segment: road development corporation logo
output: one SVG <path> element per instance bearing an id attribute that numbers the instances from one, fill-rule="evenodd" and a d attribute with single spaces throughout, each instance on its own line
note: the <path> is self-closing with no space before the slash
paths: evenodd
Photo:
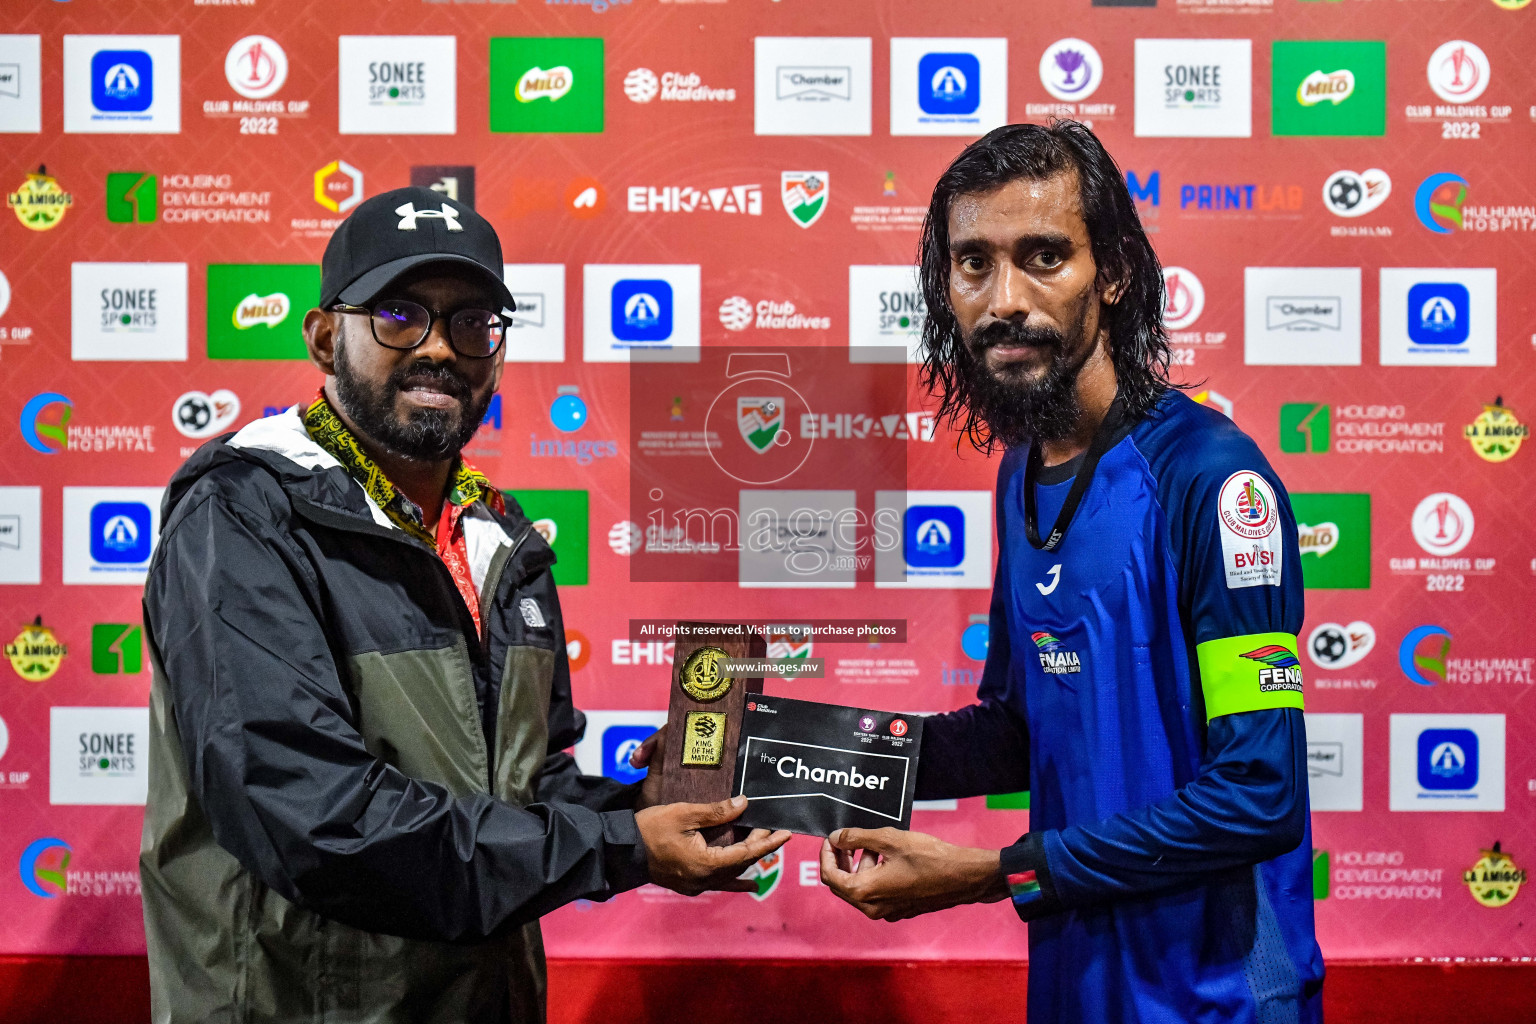
<path id="1" fill-rule="evenodd" d="M 1064 644 L 1049 632 L 1036 631 L 1030 635 L 1037 648 L 1037 654 L 1042 671 L 1052 675 L 1075 674 L 1082 672 L 1079 654 L 1066 648 Z"/>
<path id="2" fill-rule="evenodd" d="M 1259 688 L 1261 692 L 1283 691 L 1303 691 L 1302 672 L 1296 655 L 1280 645 L 1265 645 L 1251 651 L 1242 653 L 1241 657 L 1262 663 L 1265 667 L 1258 671 Z"/>
<path id="3" fill-rule="evenodd" d="M 1185 267 L 1172 266 L 1163 268 L 1163 277 L 1165 289 L 1164 326 L 1170 330 L 1182 330 L 1194 324 L 1204 310 L 1205 292 L 1199 277 Z"/>
<path id="4" fill-rule="evenodd" d="M 20 878 L 25 888 L 34 895 L 43 898 L 53 898 L 67 894 L 68 888 L 68 873 L 72 852 L 71 844 L 54 837 L 45 837 L 34 840 L 24 848 L 19 863 Z"/>
<path id="5" fill-rule="evenodd" d="M 180 131 L 180 37 L 176 35 L 65 35 L 64 40 L 64 132 L 70 133 L 176 133 Z"/>
<path id="6" fill-rule="evenodd" d="M 241 96 L 248 99 L 265 99 L 277 93 L 285 83 L 289 71 L 288 58 L 281 45 L 271 38 L 263 35 L 251 35 L 242 38 L 232 45 L 226 55 L 224 69 L 229 86 Z"/>
<path id="7" fill-rule="evenodd" d="M 1476 520 L 1468 503 L 1457 495 L 1447 492 L 1437 492 L 1422 499 L 1413 512 L 1411 522 L 1414 537 L 1422 549 L 1431 555 L 1444 557 L 1457 554 L 1471 542 Z"/>
<path id="8" fill-rule="evenodd" d="M 1379 168 L 1371 168 L 1361 172 L 1346 170 L 1336 171 L 1326 179 L 1323 188 L 1324 203 L 1331 212 L 1339 216 L 1349 218 L 1360 217 L 1379 208 L 1391 193 L 1391 181 L 1389 175 Z"/>
<path id="9" fill-rule="evenodd" d="M 1498 397 L 1493 404 L 1483 406 L 1482 412 L 1464 430 L 1464 435 L 1475 453 L 1484 460 L 1497 463 L 1506 461 L 1514 456 L 1529 436 L 1530 428 L 1518 420 L 1513 411 L 1502 405 L 1502 397 Z"/>
<path id="10" fill-rule="evenodd" d="M 1051 96 L 1061 101 L 1078 101 L 1089 97 L 1098 89 L 1103 77 L 1103 62 L 1097 50 L 1088 42 L 1075 38 L 1066 38 L 1051 44 L 1042 55 L 1039 66 L 1039 74 L 1042 85 Z"/>
<path id="11" fill-rule="evenodd" d="M 1312 662 L 1320 668 L 1335 670 L 1346 668 L 1358 663 L 1371 653 L 1376 641 L 1375 629 L 1367 622 L 1356 620 L 1345 625 L 1329 622 L 1321 623 L 1311 631 L 1307 641 L 1307 650 Z"/>
<path id="12" fill-rule="evenodd" d="M 52 176 L 48 175 L 45 166 L 40 165 L 35 173 L 29 173 L 16 191 L 7 193 L 7 203 L 23 226 L 34 231 L 50 230 L 57 225 L 74 202 L 73 195 L 63 190 Z"/>
<path id="13" fill-rule="evenodd" d="M 314 200 L 324 208 L 335 213 L 345 213 L 364 199 L 364 178 L 362 172 L 343 160 L 334 160 L 313 172 Z"/>
<path id="14" fill-rule="evenodd" d="M 1511 857 L 1503 852 L 1500 843 L 1496 841 L 1490 849 L 1482 850 L 1480 858 L 1463 875 L 1462 879 L 1475 901 L 1484 907 L 1499 908 L 1506 906 L 1515 899 L 1521 887 L 1527 880 L 1527 872 L 1517 866 Z"/>
<path id="15" fill-rule="evenodd" d="M 1491 65 L 1485 53 L 1475 44 L 1461 39 L 1441 44 L 1431 55 L 1427 68 L 1428 82 L 1437 96 L 1448 103 L 1469 104 L 1483 94 L 1491 79 Z"/>
<path id="16" fill-rule="evenodd" d="M 786 212 L 794 223 L 803 228 L 808 228 L 819 220 L 826 210 L 829 192 L 829 174 L 824 171 L 782 171 L 781 176 L 781 199 Z"/>

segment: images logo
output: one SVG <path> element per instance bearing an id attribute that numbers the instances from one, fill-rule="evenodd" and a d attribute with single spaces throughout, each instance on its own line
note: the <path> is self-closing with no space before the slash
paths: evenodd
<path id="1" fill-rule="evenodd" d="M 206 333 L 209 359 L 307 359 L 307 352 L 302 333 L 302 317 L 292 315 L 295 309 L 303 309 L 319 300 L 319 266 L 311 264 L 210 264 L 207 269 Z"/>
<path id="2" fill-rule="evenodd" d="M 914 568 L 957 568 L 965 561 L 965 515 L 957 506 L 915 505 L 906 509 L 904 515 L 904 553 L 907 566 Z"/>
<path id="3" fill-rule="evenodd" d="M 1454 40 L 1441 45 L 1432 54 L 1427 67 L 1427 74 L 1430 86 L 1439 97 L 1449 103 L 1470 103 L 1484 92 L 1491 78 L 1491 66 L 1484 52 L 1475 44 L 1462 40 Z"/>
<path id="4" fill-rule="evenodd" d="M 52 898 L 66 894 L 68 886 L 68 871 L 72 850 L 68 843 L 58 838 L 44 837 L 31 842 L 23 851 L 19 864 L 21 881 L 28 891 L 41 898 Z"/>
<path id="5" fill-rule="evenodd" d="M 490 129 L 495 132 L 598 133 L 604 129 L 604 41 L 600 38 L 549 37 L 498 37 L 490 39 Z"/>
<path id="6" fill-rule="evenodd" d="M 1279 440 L 1280 450 L 1285 453 L 1324 453 L 1330 449 L 1332 437 L 1331 422 L 1331 407 L 1325 403 L 1286 403 L 1281 406 L 1279 416 Z"/>
<path id="7" fill-rule="evenodd" d="M 1163 275 L 1166 297 L 1163 319 L 1168 330 L 1181 330 L 1192 325 L 1202 313 L 1205 301 L 1205 294 L 1202 283 L 1194 273 L 1182 267 L 1173 266 L 1163 268 Z"/>
<path id="8" fill-rule="evenodd" d="M 288 61 L 284 50 L 274 39 L 261 35 L 251 35 L 242 38 L 232 45 L 226 55 L 224 69 L 229 86 L 246 99 L 266 99 L 279 91 L 285 82 L 288 72 Z"/>
<path id="9" fill-rule="evenodd" d="M 1044 673 L 1056 675 L 1081 673 L 1080 657 L 1076 652 L 1066 649 L 1063 643 L 1049 632 L 1033 632 L 1031 636 L 1037 648 L 1037 655 Z"/>
<path id="10" fill-rule="evenodd" d="M 1422 549 L 1434 556 L 1449 556 L 1457 554 L 1469 544 L 1475 528 L 1475 519 L 1470 506 L 1457 495 L 1447 492 L 1437 492 L 1424 498 L 1415 509 L 1411 521 L 1414 537 Z"/>
<path id="11" fill-rule="evenodd" d="M 49 627 L 44 626 L 39 615 L 32 623 L 24 627 L 12 642 L 3 648 L 3 653 L 21 678 L 36 682 L 44 681 L 52 677 L 58 670 L 68 652 L 67 648 L 57 637 Z"/>
<path id="12" fill-rule="evenodd" d="M 1491 849 L 1481 851 L 1481 857 L 1463 876 L 1463 882 L 1467 885 L 1474 900 L 1485 907 L 1496 908 L 1505 906 L 1517 896 L 1521 887 L 1527 880 L 1527 872 L 1519 868 L 1508 855 L 1502 852 L 1500 843 L 1496 841 Z"/>
<path id="13" fill-rule="evenodd" d="M 1358 620 L 1345 625 L 1328 622 L 1315 626 L 1308 639 L 1308 651 L 1312 661 L 1320 667 L 1335 670 L 1351 666 L 1361 661 L 1373 650 L 1376 637 L 1374 629 L 1369 623 Z"/>
<path id="14" fill-rule="evenodd" d="M 16 191 L 7 194 L 7 202 L 23 226 L 36 231 L 49 230 L 58 224 L 74 201 L 72 194 L 63 191 L 53 177 L 47 174 L 45 166 L 39 165 L 37 173 L 30 173 Z"/>
<path id="15" fill-rule="evenodd" d="M 808 228 L 820 218 L 825 211 L 829 192 L 829 175 L 824 171 L 783 171 L 781 175 L 781 198 L 786 211 L 794 222 L 803 228 Z"/>
<path id="16" fill-rule="evenodd" d="M 1375 210 L 1384 202 L 1391 192 L 1391 181 L 1387 173 L 1375 167 L 1362 172 L 1343 170 L 1335 172 L 1324 182 L 1323 195 L 1325 204 L 1331 212 L 1342 217 L 1358 217 Z"/>
<path id="17" fill-rule="evenodd" d="M 92 103 L 96 110 L 106 113 L 140 113 L 148 110 L 153 103 L 154 93 L 154 64 L 150 54 L 141 50 L 99 50 L 93 56 L 91 62 L 91 93 Z"/>
<path id="18" fill-rule="evenodd" d="M 1047 92 L 1057 100 L 1070 101 L 1085 99 L 1097 91 L 1103 76 L 1103 63 L 1098 52 L 1092 45 L 1081 39 L 1067 37 L 1052 44 L 1042 54 L 1039 67 L 1040 80 Z"/>
<path id="19" fill-rule="evenodd" d="M 141 627 L 135 624 L 100 623 L 92 625 L 91 642 L 91 666 L 94 674 L 136 674 L 142 671 L 143 661 L 143 644 Z"/>
<path id="20" fill-rule="evenodd" d="M 1426 677 L 1425 672 L 1442 682 L 1447 679 L 1447 663 L 1452 637 L 1448 631 L 1438 625 L 1421 625 L 1409 631 L 1399 645 L 1399 663 L 1401 671 L 1413 682 L 1422 686 L 1435 686 L 1435 680 Z M 1430 654 L 1418 654 L 1418 649 L 1423 642 L 1430 639 L 1437 640 L 1438 644 Z"/>
<path id="21" fill-rule="evenodd" d="M 1475 453 L 1485 460 L 1496 463 L 1506 461 L 1515 455 L 1529 435 L 1529 427 L 1521 423 L 1509 408 L 1502 406 L 1502 398 L 1498 397 L 1492 405 L 1484 405 L 1483 410 L 1472 423 L 1465 427 L 1464 434 Z"/>
<path id="22" fill-rule="evenodd" d="M 1315 589 L 1365 589 L 1370 587 L 1371 559 L 1371 503 L 1369 493 L 1291 493 L 1290 500 L 1298 525 L 1298 543 L 1305 587 Z"/>
<path id="23" fill-rule="evenodd" d="M 45 392 L 32 397 L 23 407 L 20 418 L 20 428 L 23 440 L 34 450 L 48 455 L 66 450 L 68 442 L 68 427 L 72 414 L 72 401 L 61 393 Z M 57 423 L 44 422 L 43 416 L 54 405 L 60 406 Z"/>
<path id="24" fill-rule="evenodd" d="M 1278 645 L 1266 645 L 1240 655 L 1244 658 L 1260 662 L 1266 666 L 1258 672 L 1260 692 L 1269 692 L 1278 690 L 1299 691 L 1303 689 L 1302 673 L 1296 655 L 1287 649 Z"/>
<path id="25" fill-rule="evenodd" d="M 156 175 L 140 172 L 109 172 L 106 181 L 106 215 L 110 223 L 140 223 L 153 222 L 157 219 L 158 199 L 158 183 Z"/>
<path id="26" fill-rule="evenodd" d="M 1383 136 L 1386 130 L 1386 43 L 1379 41 L 1277 41 L 1272 42 L 1272 134 L 1276 136 Z"/>
<path id="27" fill-rule="evenodd" d="M 1467 180 L 1453 173 L 1442 172 L 1428 175 L 1415 192 L 1415 213 L 1423 226 L 1435 233 L 1448 234 L 1463 227 L 1462 207 L 1467 196 L 1468 184 Z"/>
<path id="28" fill-rule="evenodd" d="M 362 172 L 345 161 L 335 160 L 316 171 L 313 176 L 315 202 L 336 214 L 346 212 L 364 199 L 364 181 Z"/>
<path id="29" fill-rule="evenodd" d="M 930 53 L 923 56 L 918 63 L 918 106 L 924 113 L 935 115 L 974 114 L 981 103 L 981 71 L 979 58 L 973 53 L 955 52 L 951 53 Z"/>

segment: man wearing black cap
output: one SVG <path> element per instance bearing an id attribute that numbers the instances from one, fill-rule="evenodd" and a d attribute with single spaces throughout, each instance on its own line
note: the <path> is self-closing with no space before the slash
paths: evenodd
<path id="1" fill-rule="evenodd" d="M 322 259 L 322 301 L 303 321 L 311 358 L 327 375 L 316 399 L 204 445 L 170 481 L 143 605 L 152 658 L 150 787 L 140 862 L 155 1021 L 542 1022 L 546 981 L 537 917 L 577 898 L 604 899 L 650 880 L 684 893 L 755 888 L 735 876 L 789 838 L 759 830 L 734 847 L 708 848 L 697 830 L 736 818 L 744 804 L 654 805 L 657 777 L 632 787 L 579 774 L 567 750 L 582 736 L 584 717 L 573 707 L 562 621 L 550 567 L 554 555 L 524 515 L 460 457 L 500 383 L 510 297 L 495 230 L 472 210 L 427 189 L 407 187 L 365 201 L 335 233 Z"/>

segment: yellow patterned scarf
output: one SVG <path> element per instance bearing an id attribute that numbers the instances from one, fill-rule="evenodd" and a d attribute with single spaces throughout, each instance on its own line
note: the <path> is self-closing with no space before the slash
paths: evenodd
<path id="1" fill-rule="evenodd" d="M 341 463 L 396 525 L 413 537 L 435 547 L 435 541 L 425 525 L 421 509 L 389 481 L 381 469 L 364 453 L 351 432 L 337 415 L 322 391 L 302 415 L 307 431 L 317 444 Z M 503 511 L 505 506 L 501 494 L 493 488 L 485 475 L 459 458 L 450 476 L 446 498 L 452 505 L 465 506 L 482 499 L 494 511 Z"/>

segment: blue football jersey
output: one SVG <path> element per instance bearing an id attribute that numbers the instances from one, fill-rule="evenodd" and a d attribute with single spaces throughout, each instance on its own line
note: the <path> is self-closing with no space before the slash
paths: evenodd
<path id="1" fill-rule="evenodd" d="M 1173 391 L 1122 434 L 1102 456 L 1063 539 L 1052 551 L 1034 547 L 1025 536 L 1025 448 L 1002 459 L 997 492 L 998 566 L 992 604 L 991 639 L 977 706 L 926 721 L 918 797 L 963 796 L 1030 788 L 1030 832 L 1001 856 L 1019 916 L 1030 922 L 1029 1021 L 1257 1024 L 1320 1021 L 1323 963 L 1314 935 L 1302 680 L 1296 641 L 1304 613 L 1296 526 L 1284 488 L 1254 443 L 1226 418 Z M 1048 536 L 1072 484 L 1075 463 L 1041 469 L 1035 482 L 1038 536 Z"/>

